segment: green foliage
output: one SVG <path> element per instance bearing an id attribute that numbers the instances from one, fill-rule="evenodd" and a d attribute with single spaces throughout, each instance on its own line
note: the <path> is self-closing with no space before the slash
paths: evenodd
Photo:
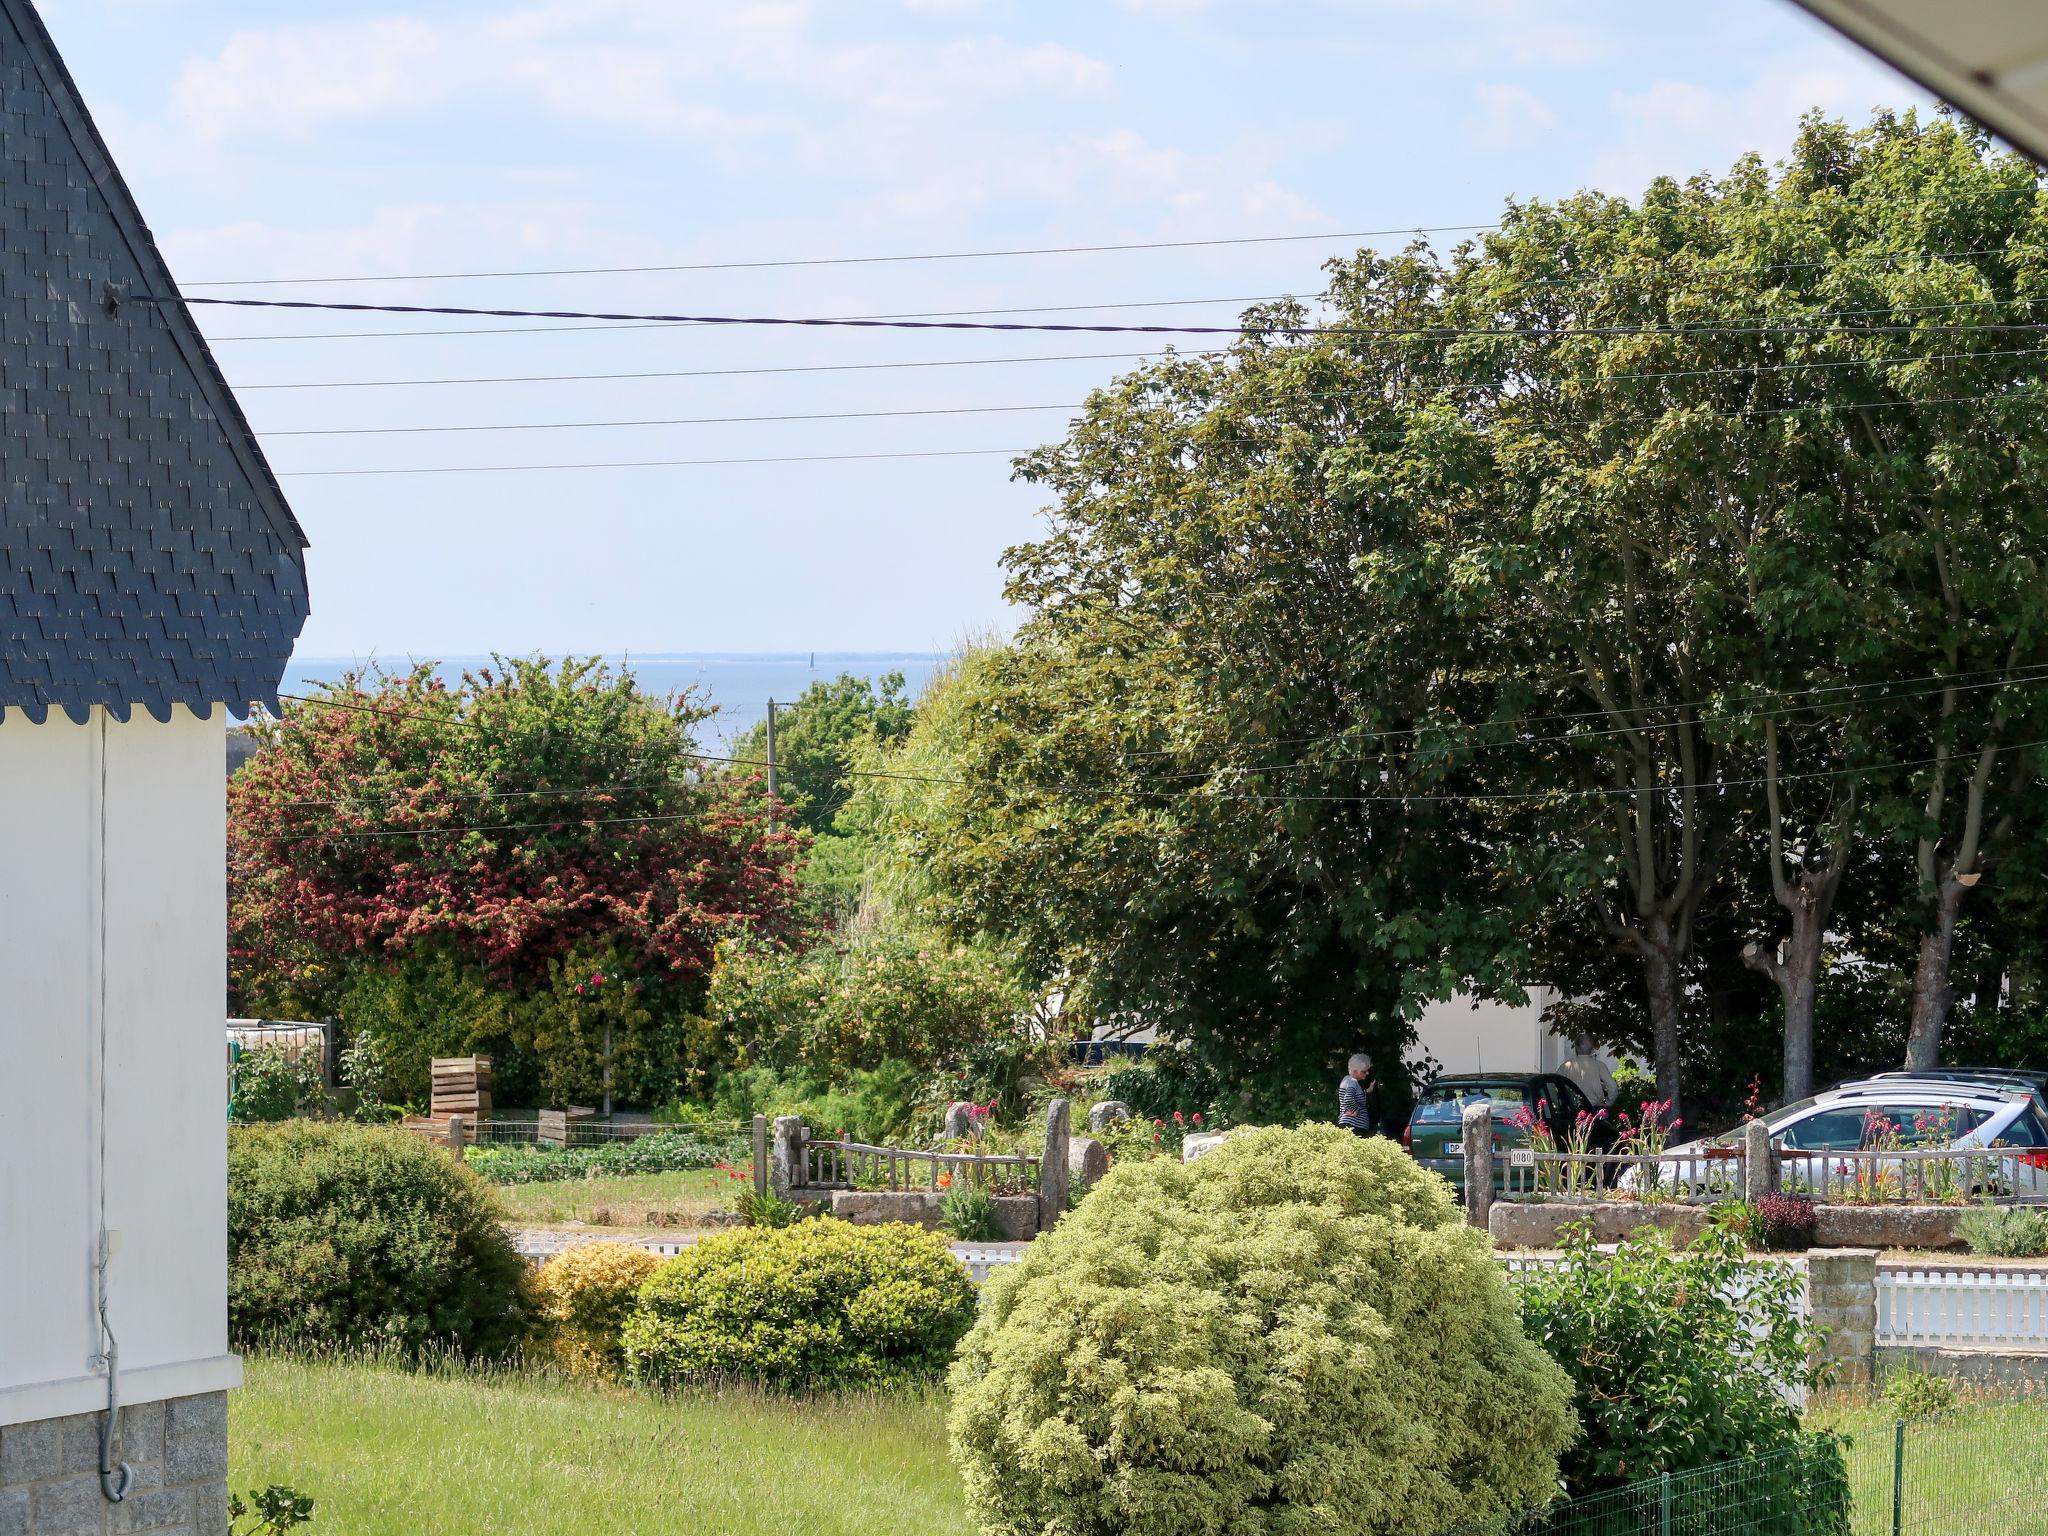
<path id="1" fill-rule="evenodd" d="M 501 1185 L 542 1183 L 607 1176 L 661 1173 L 714 1167 L 729 1159 L 746 1156 L 747 1138 L 737 1135 L 720 1140 L 689 1131 L 660 1131 L 629 1139 L 561 1148 L 519 1144 L 476 1147 L 467 1153 L 467 1167 L 490 1183 Z"/>
<path id="2" fill-rule="evenodd" d="M 359 1032 L 341 1051 L 338 1060 L 339 1076 L 357 1096 L 351 1117 L 362 1123 L 388 1123 L 401 1118 L 404 1112 L 401 1106 L 388 1102 L 385 1096 L 390 1075 L 383 1048 L 375 1034 Z"/>
<path id="3" fill-rule="evenodd" d="M 875 792 L 928 917 L 956 936 L 989 935 L 1100 1018 L 1156 1024 L 1257 1095 L 1250 1116 L 1290 1104 L 1317 1111 L 1349 1050 L 1394 1060 L 1418 1008 L 1457 990 L 1515 1001 L 1531 975 L 1620 1014 L 1672 1100 L 1707 1020 L 1741 1043 L 1744 1080 L 1787 1013 L 1753 965 L 1775 954 L 1797 886 L 1850 849 L 1836 934 L 1889 907 L 1872 960 L 1900 981 L 1981 872 L 2040 888 L 2042 696 L 2033 688 L 1891 687 L 1910 679 L 2019 676 L 2048 655 L 2048 573 L 2016 552 L 2048 546 L 2048 506 L 2035 493 L 2040 354 L 1967 348 L 1922 321 L 1932 310 L 1992 327 L 2027 320 L 2048 284 L 2036 169 L 1960 123 L 1881 113 L 1860 129 L 1810 117 L 1779 169 L 1747 156 L 1722 174 L 1656 181 L 1635 202 L 1591 192 L 1511 204 L 1497 228 L 1452 252 L 1365 253 L 1332 267 L 1322 331 L 1287 336 L 1308 314 L 1292 301 L 1252 310 L 1253 334 L 1217 355 L 1165 355 L 1097 393 L 1063 440 L 1024 461 L 1023 476 L 1048 492 L 1051 532 L 1008 553 L 1009 598 L 1028 614 L 1012 646 L 980 652 L 924 699 L 901 755 L 932 781 Z M 1786 994 L 1807 999 L 1826 962 L 1801 954 Z M 1881 1031 L 1902 1035 L 1908 987 L 1889 990 Z M 1589 794 L 1613 786 L 1705 785 L 1700 793 Z M 1781 707 L 1827 689 L 1824 713 Z M 1998 771 L 1957 772 L 1989 750 Z"/>
<path id="4" fill-rule="evenodd" d="M 1893 1373 L 1886 1381 L 1883 1392 L 1884 1401 L 1901 1421 L 1916 1422 L 1948 1417 L 1957 1411 L 1960 1401 L 1957 1386 L 1950 1378 L 1910 1369 L 1903 1369 Z"/>
<path id="5" fill-rule="evenodd" d="M 1973 1253 L 2006 1257 L 2037 1257 L 2048 1253 L 2048 1214 L 2018 1206 L 1987 1206 L 1966 1213 L 1957 1220 L 1957 1232 Z"/>
<path id="6" fill-rule="evenodd" d="M 271 1043 L 245 1050 L 233 1071 L 232 1119 L 244 1124 L 282 1121 L 324 1108 L 328 1102 L 318 1057 L 309 1051 L 295 1057 L 285 1045 Z"/>
<path id="7" fill-rule="evenodd" d="M 974 1317 L 976 1293 L 942 1237 L 902 1224 L 863 1226 L 819 1219 L 781 1228 L 753 1227 L 703 1240 L 659 1270 L 642 1289 L 638 1309 L 624 1328 L 625 1355 L 636 1379 L 667 1389 L 691 1382 L 741 1381 L 778 1389 L 871 1388 L 937 1375 Z"/>
<path id="8" fill-rule="evenodd" d="M 276 1536 L 312 1521 L 315 1501 L 287 1485 L 274 1484 L 260 1490 L 252 1489 L 247 1502 L 238 1494 L 229 1494 L 227 1513 L 230 1521 L 230 1536 Z"/>
<path id="9" fill-rule="evenodd" d="M 531 1315 L 526 1268 L 501 1224 L 502 1213 L 486 1184 L 421 1138 L 397 1129 L 293 1121 L 281 1125 L 231 1128 L 228 1143 L 228 1290 L 230 1334 L 239 1346 L 391 1347 L 411 1354 L 437 1348 L 483 1358 L 507 1354 L 520 1344 Z"/>
<path id="10" fill-rule="evenodd" d="M 1246 1132 L 1194 1163 L 1119 1163 L 1081 1205 L 985 1286 L 982 1311 L 954 1369 L 950 1440 L 976 1516 L 988 1532 L 1060 1531 L 1063 1536 L 1180 1536 L 1189 1531 L 1404 1533 L 1523 1514 L 1555 1495 L 1557 1457 L 1573 1436 L 1565 1378 L 1522 1332 L 1513 1297 L 1483 1235 L 1467 1228 L 1446 1184 L 1387 1143 L 1321 1126 Z"/>
<path id="11" fill-rule="evenodd" d="M 1750 1250 L 1765 1246 L 1763 1239 L 1764 1227 L 1762 1218 L 1757 1208 L 1742 1200 L 1718 1201 L 1707 1208 L 1708 1219 L 1716 1227 L 1729 1233 Z"/>
<path id="12" fill-rule="evenodd" d="M 735 1198 L 734 1209 L 745 1227 L 786 1228 L 805 1217 L 805 1208 L 801 1203 L 780 1197 L 771 1192 L 759 1192 L 750 1188 L 744 1190 Z"/>
<path id="13" fill-rule="evenodd" d="M 738 945 L 723 945 L 703 1010 L 709 1022 L 733 1042 L 738 1060 L 835 1076 L 895 1061 L 927 1074 L 956 1062 L 982 1040 L 1025 1039 L 1030 1000 L 1002 966 L 977 949 L 886 936 L 847 944 L 827 942 L 799 954 Z"/>
<path id="14" fill-rule="evenodd" d="M 985 1190 L 962 1184 L 949 1189 L 941 1203 L 943 1229 L 953 1238 L 962 1242 L 983 1242 L 1000 1240 L 1004 1235 L 999 1222 L 994 1197 Z"/>
<path id="15" fill-rule="evenodd" d="M 1094 1100 L 1117 1100 L 1129 1105 L 1136 1117 L 1168 1119 L 1177 1111 L 1188 1117 L 1201 1112 L 1207 1124 L 1226 1119 L 1231 1096 L 1223 1079 L 1190 1051 L 1170 1044 L 1153 1047 L 1139 1063 L 1113 1068 L 1091 1078 L 1086 1086 Z"/>
<path id="16" fill-rule="evenodd" d="M 927 1078 L 907 1063 L 886 1060 L 870 1071 L 850 1071 L 835 1079 L 813 1071 L 781 1072 L 765 1067 L 734 1070 L 721 1075 L 710 1101 L 674 1101 L 656 1112 L 660 1120 L 684 1124 L 707 1120 L 749 1121 L 754 1116 L 800 1115 L 815 1128 L 831 1133 L 843 1131 L 871 1145 L 887 1141 L 908 1130 L 925 1096 Z"/>
<path id="17" fill-rule="evenodd" d="M 555 1102 L 586 1100 L 599 1090 L 605 1029 L 613 1036 L 613 1079 L 629 1102 L 657 1103 L 721 1063 L 695 1060 L 690 1026 L 719 941 L 744 933 L 772 946 L 806 939 L 815 927 L 795 874 L 803 840 L 741 783 L 700 773 L 690 733 L 709 713 L 689 697 L 656 699 L 596 660 L 501 659 L 448 687 L 425 665 L 401 677 L 346 676 L 257 730 L 263 747 L 229 784 L 231 991 L 248 1005 L 280 998 L 342 1017 L 351 1036 L 369 1032 L 384 1050 L 390 1096 L 421 1099 L 431 1056 L 489 1053 L 504 1095 Z"/>
<path id="18" fill-rule="evenodd" d="M 1519 1287 L 1526 1327 L 1571 1378 L 1584 1434 L 1563 1460 L 1566 1487 L 1575 1495 L 1650 1477 L 1780 1450 L 1800 1442 L 1801 1418 L 1779 1389 L 1817 1380 L 1808 1360 L 1809 1335 L 1799 1308 L 1801 1277 L 1788 1266 L 1746 1258 L 1739 1238 L 1712 1227 L 1680 1251 L 1658 1229 L 1641 1230 L 1609 1254 L 1597 1248 L 1582 1228 L 1565 1243 L 1563 1260 L 1527 1272 Z"/>
<path id="19" fill-rule="evenodd" d="M 908 734 L 914 714 L 902 673 L 892 671 L 878 681 L 845 673 L 830 682 L 812 682 L 795 702 L 784 701 L 778 710 L 777 735 L 778 788 L 782 799 L 801 825 L 821 839 L 833 831 L 834 821 L 852 791 L 848 771 L 863 746 L 893 742 Z M 766 760 L 766 719 L 735 738 L 731 756 L 745 760 L 738 770 L 753 779 L 765 776 L 755 764 Z"/>

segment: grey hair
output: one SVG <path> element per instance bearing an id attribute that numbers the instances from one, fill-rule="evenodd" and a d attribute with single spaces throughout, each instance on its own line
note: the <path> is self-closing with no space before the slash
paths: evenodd
<path id="1" fill-rule="evenodd" d="M 1349 1059 L 1348 1070 L 1354 1072 L 1364 1069 L 1370 1069 L 1372 1064 L 1369 1056 L 1361 1053 L 1352 1055 Z"/>

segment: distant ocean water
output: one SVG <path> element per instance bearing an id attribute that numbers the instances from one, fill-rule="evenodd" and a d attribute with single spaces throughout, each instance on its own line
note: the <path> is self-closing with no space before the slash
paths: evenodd
<path id="1" fill-rule="evenodd" d="M 878 681 L 890 672 L 902 673 L 910 697 L 915 698 L 945 658 L 940 653 L 820 652 L 651 654 L 604 658 L 614 667 L 632 671 L 643 691 L 664 696 L 692 688 L 719 709 L 703 729 L 700 745 L 729 741 L 765 717 L 767 701 L 792 702 L 813 682 L 830 681 L 843 673 Z M 293 657 L 280 691 L 305 694 L 314 683 L 332 680 L 347 671 L 379 667 L 387 673 L 403 673 L 411 664 L 407 658 L 386 656 L 374 659 L 335 657 Z M 489 664 L 488 656 L 453 656 L 437 659 L 436 672 L 452 683 L 465 671 Z"/>

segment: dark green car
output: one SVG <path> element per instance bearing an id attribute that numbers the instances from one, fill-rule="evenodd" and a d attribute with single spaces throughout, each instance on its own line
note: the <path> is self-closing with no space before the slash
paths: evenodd
<path id="1" fill-rule="evenodd" d="M 1559 1147 L 1563 1146 L 1580 1114 L 1595 1112 L 1579 1088 L 1569 1080 L 1553 1074 L 1499 1074 L 1471 1073 L 1440 1076 L 1422 1090 L 1401 1140 L 1420 1165 L 1441 1174 L 1462 1191 L 1464 1176 L 1462 1116 L 1466 1105 L 1485 1101 L 1491 1108 L 1496 1149 L 1504 1151 L 1529 1145 L 1529 1132 L 1514 1123 L 1526 1107 L 1532 1119 L 1541 1114 Z M 1594 1124 L 1593 1151 L 1609 1151 L 1613 1140 L 1613 1121 L 1605 1116 Z M 1494 1181 L 1497 1190 L 1502 1186 L 1502 1171 L 1496 1165 Z"/>

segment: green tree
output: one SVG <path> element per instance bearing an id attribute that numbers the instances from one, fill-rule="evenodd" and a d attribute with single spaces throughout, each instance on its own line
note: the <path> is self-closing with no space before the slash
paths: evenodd
<path id="1" fill-rule="evenodd" d="M 425 666 L 403 677 L 345 677 L 260 729 L 263 747 L 229 784 L 231 982 L 244 1007 L 286 1000 L 386 1032 L 388 1067 L 405 1097 L 423 1096 L 426 1059 L 451 1047 L 489 1050 L 503 1091 L 582 1097 L 602 1089 L 602 1039 L 611 1031 L 622 1095 L 656 1103 L 684 1086 L 690 1066 L 683 1038 L 721 940 L 749 934 L 771 944 L 798 941 L 810 932 L 795 875 L 803 834 L 774 824 L 765 805 L 738 783 L 700 772 L 690 732 L 707 714 L 689 699 L 657 700 L 595 661 L 500 661 L 447 687 Z"/>
<path id="2" fill-rule="evenodd" d="M 844 672 L 830 682 L 812 682 L 796 700 L 778 705 L 776 740 L 778 792 L 797 823 L 815 835 L 829 835 L 853 788 L 847 772 L 864 746 L 897 741 L 909 733 L 914 713 L 901 672 L 890 672 L 877 681 Z M 735 739 L 732 756 L 744 760 L 739 771 L 757 776 L 767 755 L 767 726 L 764 718 Z"/>
<path id="3" fill-rule="evenodd" d="M 1252 332 L 1221 354 L 1164 358 L 1097 394 L 1066 440 L 1021 462 L 1055 496 L 1053 533 L 1009 554 L 1010 596 L 1030 611 L 1014 645 L 977 669 L 950 782 L 918 797 L 941 920 L 1013 939 L 1040 973 L 1073 975 L 1099 1011 L 1152 1018 L 1244 1071 L 1314 1076 L 1355 1044 L 1397 1045 L 1418 1003 L 1461 986 L 1508 997 L 1532 980 L 1575 994 L 1608 983 L 1582 936 L 1589 930 L 1630 961 L 1662 1094 L 1678 1099 L 1690 1026 L 1742 955 L 1779 984 L 1787 1084 L 1811 1076 L 1816 998 L 1840 891 L 1907 847 L 1921 862 L 1919 1019 L 1941 995 L 1953 914 L 1994 848 L 2019 846 L 2039 800 L 2038 759 L 2021 749 L 2040 634 L 2042 507 L 2028 495 L 2043 352 L 2010 344 L 2035 289 L 2040 201 L 2031 168 L 1958 123 L 1881 115 L 1860 130 L 1812 118 L 1778 172 L 1747 156 L 1725 176 L 1657 181 L 1638 202 L 1592 194 L 1510 206 L 1498 230 L 1442 259 L 1425 249 L 1334 264 L 1320 324 L 1292 304 L 1251 311 Z M 1713 957 L 1700 954 L 1702 911 L 1715 900 Z"/>

